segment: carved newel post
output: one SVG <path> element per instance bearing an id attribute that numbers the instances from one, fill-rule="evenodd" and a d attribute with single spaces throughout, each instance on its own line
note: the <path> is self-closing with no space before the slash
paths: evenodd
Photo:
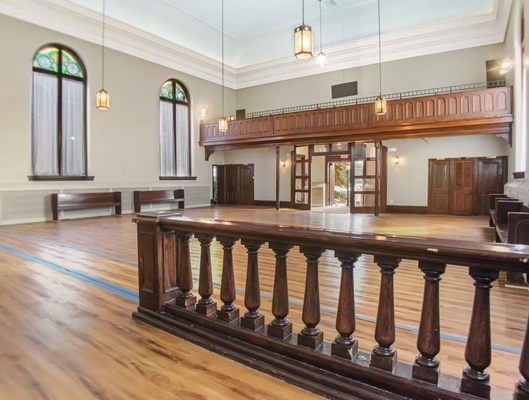
<path id="1" fill-rule="evenodd" d="M 335 256 L 341 261 L 341 278 L 337 312 L 336 324 L 337 336 L 332 344 L 331 353 L 336 356 L 342 357 L 348 359 L 353 359 L 356 355 L 358 351 L 358 342 L 353 336 L 356 326 L 355 304 L 354 297 L 354 283 L 353 272 L 354 264 L 359 256 L 357 253 L 341 252 L 336 251 Z"/>
<path id="2" fill-rule="evenodd" d="M 298 335 L 298 345 L 300 345 L 315 349 L 319 348 L 323 341 L 323 334 L 317 326 L 320 321 L 320 307 L 319 290 L 318 267 L 319 260 L 325 249 L 310 247 L 305 247 L 301 246 L 300 251 L 306 256 L 307 268 L 302 319 L 305 326 Z"/>
<path id="3" fill-rule="evenodd" d="M 292 323 L 288 321 L 287 316 L 289 312 L 288 293 L 287 264 L 287 255 L 292 247 L 291 245 L 282 243 L 270 243 L 269 246 L 274 252 L 276 261 L 272 307 L 272 313 L 275 318 L 267 327 L 268 335 L 281 339 L 286 339 L 292 334 Z"/>
<path id="4" fill-rule="evenodd" d="M 394 281 L 393 277 L 396 269 L 400 263 L 400 259 L 395 257 L 379 256 L 375 256 L 374 261 L 379 265 L 381 274 L 381 279 L 377 317 L 375 332 L 375 339 L 378 344 L 372 352 L 370 364 L 371 366 L 389 371 L 393 371 L 397 361 L 397 352 L 391 347 L 395 341 L 395 322 L 394 299 Z"/>
<path id="5" fill-rule="evenodd" d="M 413 378 L 437 384 L 439 376 L 439 362 L 436 357 L 440 350 L 440 316 L 439 283 L 441 280 L 441 275 L 445 272 L 446 264 L 419 261 L 419 267 L 424 274 L 424 292 L 420 326 L 417 342 L 417 346 L 419 353 L 413 366 Z"/>
<path id="6" fill-rule="evenodd" d="M 464 369 L 461 386 L 461 391 L 481 397 L 489 398 L 490 394 L 490 377 L 486 370 L 491 362 L 491 334 L 490 311 L 490 291 L 493 281 L 498 278 L 498 271 L 493 271 L 470 267 L 470 274 L 474 281 L 475 290 L 473 307 L 467 342 L 465 352 L 465 356 L 468 366 Z"/>
<path id="7" fill-rule="evenodd" d="M 205 234 L 197 234 L 196 236 L 200 243 L 201 249 L 199 279 L 199 286 L 198 290 L 201 297 L 196 306 L 196 311 L 204 315 L 211 316 L 216 316 L 217 304 L 212 298 L 213 290 L 213 284 L 211 266 L 211 258 L 210 251 L 211 243 L 213 239 L 213 235 Z"/>
<path id="8" fill-rule="evenodd" d="M 233 304 L 236 299 L 236 293 L 232 252 L 234 244 L 239 239 L 232 237 L 216 237 L 223 247 L 223 264 L 221 284 L 221 292 L 220 297 L 223 303 L 220 310 L 217 311 L 217 318 L 225 322 L 230 323 L 237 321 L 239 318 L 239 309 L 233 305 Z"/>
<path id="9" fill-rule="evenodd" d="M 185 308 L 194 308 L 196 301 L 196 296 L 194 296 L 192 292 L 193 286 L 192 269 L 189 246 L 189 242 L 193 235 L 190 233 L 183 233 L 177 232 L 179 246 L 178 247 L 179 251 L 178 258 L 179 265 L 178 266 L 178 280 L 181 291 L 175 301 L 176 305 Z"/>

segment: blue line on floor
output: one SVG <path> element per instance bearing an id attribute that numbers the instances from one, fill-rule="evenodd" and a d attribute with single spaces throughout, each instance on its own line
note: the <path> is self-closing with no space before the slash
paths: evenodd
<path id="1" fill-rule="evenodd" d="M 6 232 L 13 235 L 33 238 L 39 241 L 62 247 L 70 248 L 72 249 L 89 253 L 110 259 L 114 261 L 120 262 L 126 264 L 137 267 L 137 260 L 128 259 L 117 256 L 104 252 L 87 248 L 73 244 L 61 242 L 49 239 L 42 238 L 39 236 L 34 235 L 25 233 L 21 233 L 17 231 L 12 230 L 8 228 L 1 228 Z"/>
<path id="2" fill-rule="evenodd" d="M 138 294 L 134 291 L 124 288 L 120 286 L 98 278 L 90 276 L 81 272 L 70 269 L 36 256 L 30 254 L 23 251 L 4 244 L 0 242 L 0 248 L 4 251 L 18 256 L 28 260 L 51 268 L 57 271 L 71 276 L 105 289 L 129 299 L 138 301 L 139 297 Z"/>
<path id="3" fill-rule="evenodd" d="M 77 278 L 132 300 L 138 301 L 139 297 L 136 292 L 122 287 L 104 280 L 90 276 L 81 272 L 70 269 L 20 250 L 4 244 L 0 243 L 0 249 L 18 256 L 51 268 L 55 270 Z M 517 354 L 521 354 L 521 350 L 513 347 L 492 343 L 492 349 Z M 441 338 L 459 342 L 466 343 L 467 338 L 463 336 L 441 333 Z M 414 332 L 419 332 L 418 328 L 402 324 L 396 323 L 395 327 L 399 329 Z M 368 316 L 356 315 L 357 319 L 373 323 L 376 323 L 376 319 Z M 323 306 L 319 310 L 330 313 L 336 314 L 338 310 Z M 289 299 L 290 304 L 302 306 L 304 302 L 294 299 Z M 272 300 L 272 295 L 265 293 L 261 293 L 261 297 Z M 236 291 L 244 293 L 244 289 L 236 287 Z M 213 281 L 214 285 L 220 286 L 220 283 Z"/>

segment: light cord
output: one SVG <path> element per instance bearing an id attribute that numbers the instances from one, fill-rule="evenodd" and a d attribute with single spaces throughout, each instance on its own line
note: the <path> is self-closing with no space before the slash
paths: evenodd
<path id="1" fill-rule="evenodd" d="M 221 103 L 222 113 L 222 117 L 223 119 L 225 117 L 224 112 L 224 83 L 225 79 L 224 74 L 225 74 L 224 59 L 224 0 L 222 0 L 221 5 L 222 9 L 221 13 L 221 17 L 222 21 L 221 20 L 222 41 L 222 56 L 221 54 L 222 60 L 222 96 Z"/>
<path id="2" fill-rule="evenodd" d="M 323 36 L 322 21 L 322 0 L 319 0 L 319 13 L 320 31 L 320 53 L 323 53 L 322 48 L 323 48 L 322 44 L 323 40 Z"/>
<path id="3" fill-rule="evenodd" d="M 102 88 L 104 88 L 105 68 L 104 69 L 105 63 L 105 36 L 106 14 L 106 0 L 102 0 L 102 43 L 101 56 L 102 84 Z"/>
<path id="4" fill-rule="evenodd" d="M 382 54 L 381 47 L 381 15 L 380 4 L 380 0 L 378 0 L 378 34 L 379 54 L 379 85 L 380 97 L 382 97 L 382 73 L 381 54 Z"/>

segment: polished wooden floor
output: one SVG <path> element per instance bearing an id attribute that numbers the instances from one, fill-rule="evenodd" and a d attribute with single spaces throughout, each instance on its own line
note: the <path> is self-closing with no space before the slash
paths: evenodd
<path id="1" fill-rule="evenodd" d="M 133 321 L 130 317 L 136 303 L 137 280 L 135 227 L 130 216 L 121 216 L 0 227 L 0 325 L 0 399 L 149 398 L 221 399 L 254 398 L 262 399 L 317 398 L 315 396 L 150 327 Z M 322 227 L 335 230 L 484 241 L 491 239 L 486 218 L 419 215 L 350 216 L 339 212 L 301 212 L 258 208 L 218 207 L 185 210 L 185 214 L 223 219 Z M 493 366 L 490 371 L 494 385 L 512 390 L 519 377 L 517 371 L 518 356 L 529 310 L 529 292 L 507 288 L 496 282 L 492 294 Z M 473 294 L 472 282 L 464 268 L 449 266 L 441 284 L 442 351 L 440 355 L 442 372 L 459 376 L 464 363 L 464 342 L 467 332 Z M 397 272 L 395 284 L 397 332 L 396 346 L 400 361 L 412 362 L 416 354 L 416 339 L 422 299 L 422 277 L 415 262 L 404 260 Z M 355 283 L 358 320 L 356 334 L 362 351 L 369 351 L 374 345 L 373 336 L 378 294 L 379 274 L 370 257 L 361 257 L 355 269 Z M 322 325 L 327 340 L 333 340 L 340 268 L 337 261 L 329 251 L 322 259 L 320 272 Z M 288 258 L 291 308 L 290 318 L 296 331 L 301 329 L 301 306 L 306 264 L 297 249 L 293 249 Z M 274 267 L 273 253 L 264 246 L 260 254 L 262 310 L 269 321 Z M 238 244 L 234 253 L 239 305 L 242 309 L 246 263 L 245 249 Z M 222 255 L 220 246 L 213 244 L 212 255 L 217 297 Z M 192 249 L 193 268 L 197 277 L 199 248 L 193 240 Z"/>

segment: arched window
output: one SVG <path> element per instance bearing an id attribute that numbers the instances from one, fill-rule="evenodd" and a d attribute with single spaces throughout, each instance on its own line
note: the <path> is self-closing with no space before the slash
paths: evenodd
<path id="1" fill-rule="evenodd" d="M 34 179 L 59 178 L 72 179 L 86 177 L 87 171 L 86 142 L 86 70 L 78 55 L 71 50 L 63 46 L 52 44 L 44 46 L 38 50 L 33 59 L 32 116 L 32 166 Z"/>
<path id="2" fill-rule="evenodd" d="M 191 172 L 190 105 L 189 93 L 182 83 L 174 79 L 170 79 L 163 84 L 160 91 L 160 131 L 161 179 L 182 178 L 191 177 Z"/>

